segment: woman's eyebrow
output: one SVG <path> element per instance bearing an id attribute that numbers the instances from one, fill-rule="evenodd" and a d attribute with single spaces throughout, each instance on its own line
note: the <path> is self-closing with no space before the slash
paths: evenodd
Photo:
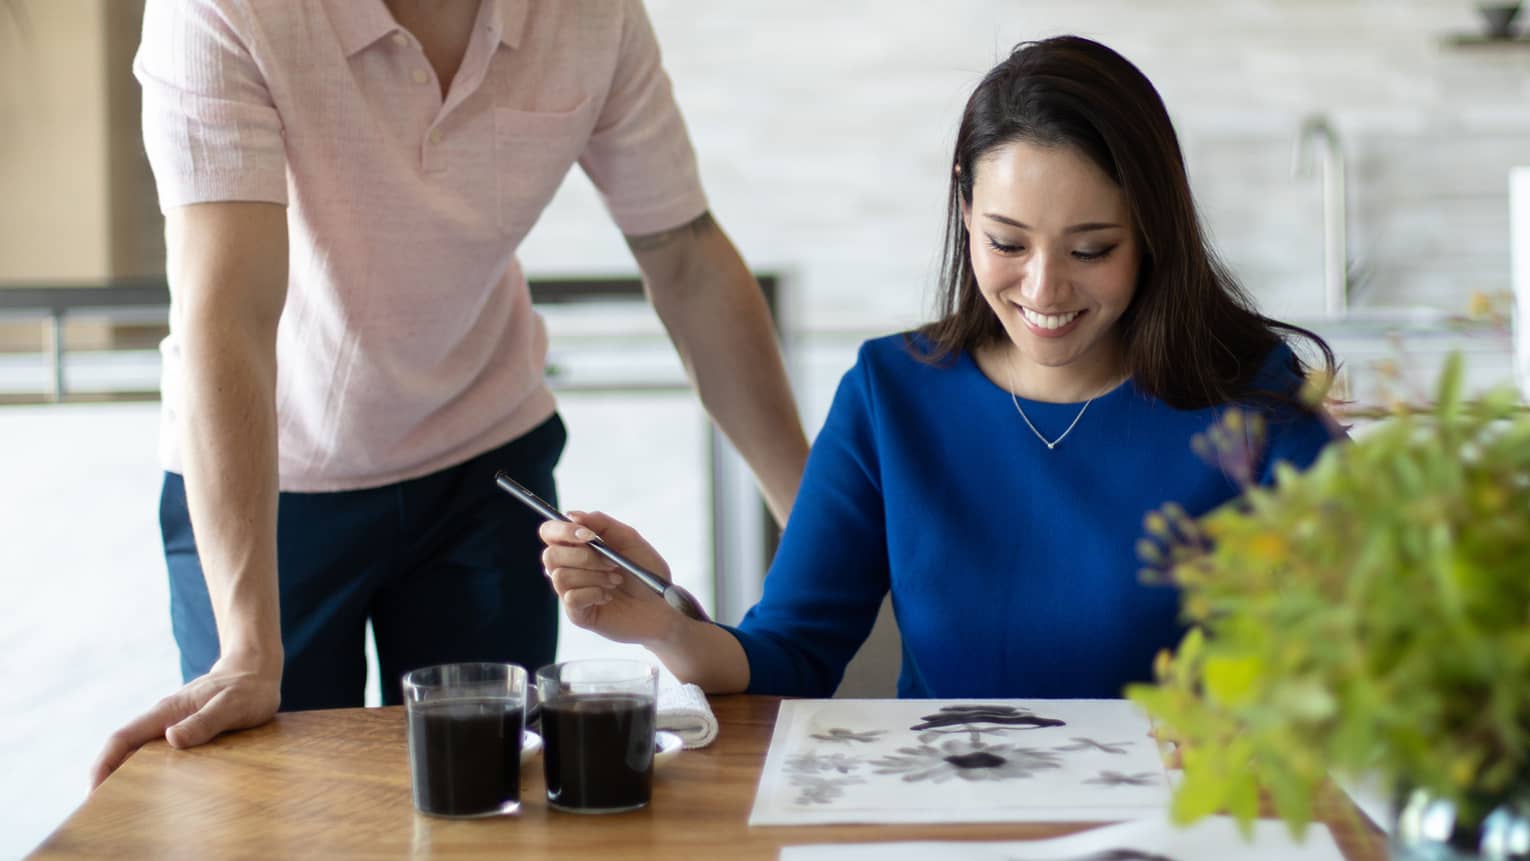
<path id="1" fill-rule="evenodd" d="M 1068 226 L 1063 232 L 1069 234 L 1095 231 L 1108 229 L 1121 228 L 1121 224 L 1102 222 L 1087 222 Z M 1032 230 L 1030 226 L 1024 223 L 997 213 L 985 212 L 983 217 L 1024 230 Z"/>

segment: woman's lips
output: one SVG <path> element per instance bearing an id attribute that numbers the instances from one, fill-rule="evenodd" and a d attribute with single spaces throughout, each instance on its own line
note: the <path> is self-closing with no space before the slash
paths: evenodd
<path id="1" fill-rule="evenodd" d="M 1043 338 L 1055 338 L 1064 337 L 1078 327 L 1087 311 L 1066 312 L 1061 314 L 1042 314 L 1018 305 L 1020 311 L 1020 315 L 1030 333 Z"/>

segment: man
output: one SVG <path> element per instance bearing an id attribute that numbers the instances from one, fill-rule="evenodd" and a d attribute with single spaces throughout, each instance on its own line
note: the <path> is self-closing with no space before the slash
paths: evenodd
<path id="1" fill-rule="evenodd" d="M 649 293 L 710 413 L 747 458 L 777 519 L 785 522 L 807 450 L 761 294 L 735 249 L 709 215 L 689 142 L 641 2 L 504 0 L 149 0 L 135 72 L 143 86 L 145 139 L 166 217 L 173 320 L 165 345 L 162 525 L 185 686 L 112 735 L 94 770 L 97 784 L 142 743 L 160 736 L 179 749 L 267 720 L 279 709 L 361 705 L 365 671 L 361 639 L 370 618 L 385 679 L 417 666 L 460 660 L 504 660 L 534 667 L 553 659 L 557 604 L 540 568 L 534 517 L 492 487 L 500 467 L 550 500 L 564 434 L 542 376 L 546 336 L 514 252 L 575 160 L 590 175 L 634 253 Z M 396 686 L 383 684 L 385 702 L 398 702 Z"/>

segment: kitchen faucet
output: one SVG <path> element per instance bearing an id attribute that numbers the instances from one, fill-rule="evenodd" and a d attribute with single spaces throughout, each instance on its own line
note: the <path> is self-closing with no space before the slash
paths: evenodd
<path id="1" fill-rule="evenodd" d="M 1324 252 L 1324 311 L 1328 317 L 1342 317 L 1348 313 L 1349 287 L 1347 271 L 1346 202 L 1345 162 L 1339 135 L 1325 115 L 1313 114 L 1304 119 L 1297 137 L 1293 160 L 1293 175 L 1299 177 L 1312 176 L 1312 143 L 1315 139 L 1320 145 L 1318 155 L 1323 191 Z"/>

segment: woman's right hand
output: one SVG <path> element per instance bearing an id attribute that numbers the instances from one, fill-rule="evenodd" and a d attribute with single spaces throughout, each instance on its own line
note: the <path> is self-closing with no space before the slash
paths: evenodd
<path id="1" fill-rule="evenodd" d="M 610 547 L 665 580 L 671 580 L 668 565 L 635 529 L 600 512 L 567 512 L 573 522 L 546 520 L 539 529 L 539 537 L 547 546 L 542 555 L 544 567 L 570 621 L 580 627 L 594 631 L 613 641 L 651 645 L 669 637 L 686 618 L 667 604 L 661 596 L 587 546 L 597 536 Z"/>

